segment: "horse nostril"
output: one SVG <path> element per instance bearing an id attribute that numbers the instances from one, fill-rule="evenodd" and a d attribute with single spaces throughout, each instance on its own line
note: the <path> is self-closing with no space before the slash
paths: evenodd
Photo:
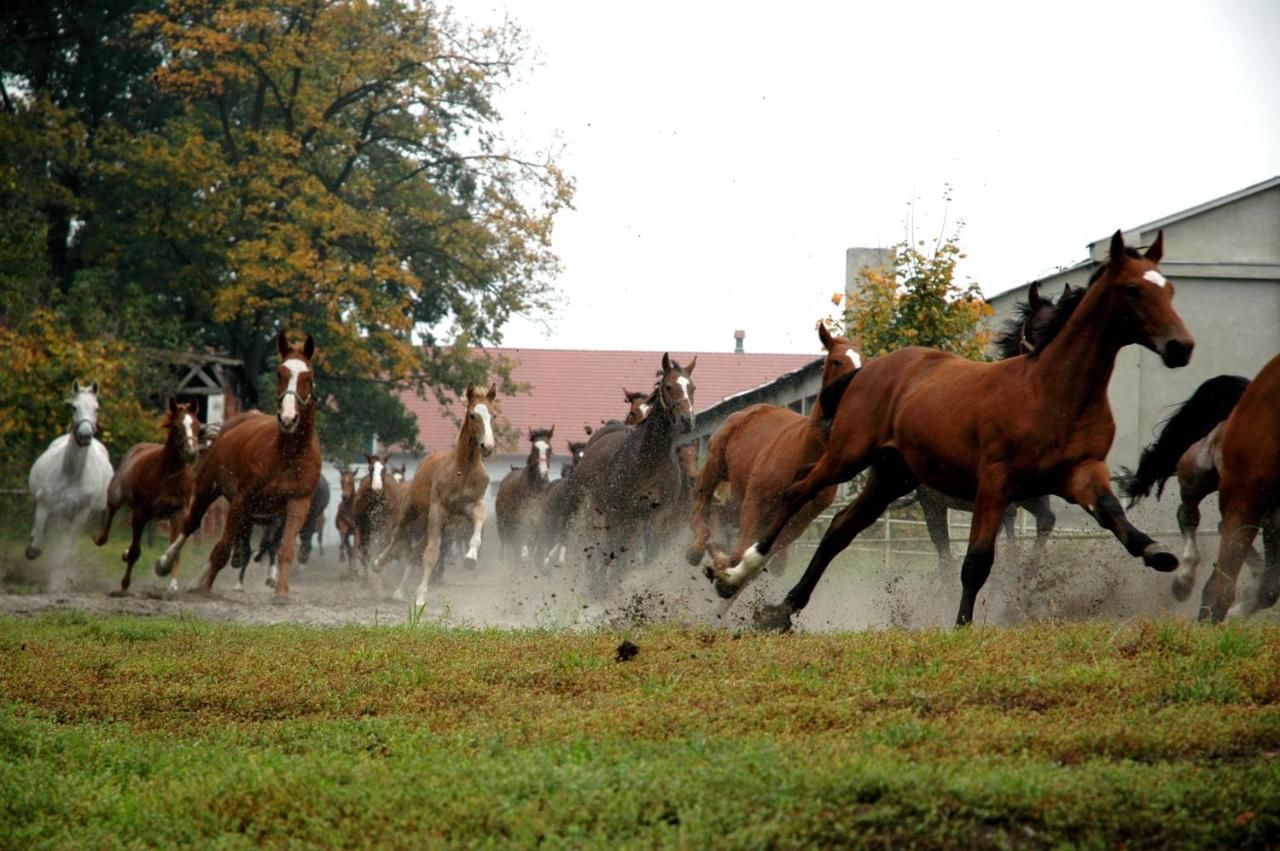
<path id="1" fill-rule="evenodd" d="M 1189 363 L 1194 344 L 1193 340 L 1186 342 L 1176 339 L 1171 339 L 1166 344 L 1161 358 L 1167 367 L 1175 368 L 1184 366 Z"/>

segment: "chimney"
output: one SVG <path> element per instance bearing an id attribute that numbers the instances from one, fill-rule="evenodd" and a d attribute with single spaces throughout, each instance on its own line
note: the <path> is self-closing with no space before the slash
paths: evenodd
<path id="1" fill-rule="evenodd" d="M 745 330 L 735 330 L 734 334 L 735 344 L 735 353 L 740 354 L 744 352 L 744 346 Z"/>

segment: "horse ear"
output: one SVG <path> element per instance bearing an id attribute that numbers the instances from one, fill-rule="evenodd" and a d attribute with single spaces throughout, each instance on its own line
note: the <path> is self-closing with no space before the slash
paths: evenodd
<path id="1" fill-rule="evenodd" d="M 696 354 L 685 369 L 685 373 L 692 373 L 696 365 L 697 359 Z"/>
<path id="2" fill-rule="evenodd" d="M 669 353 L 665 352 L 662 359 L 662 368 L 663 372 L 669 371 L 671 367 L 670 365 L 671 363 Z"/>
<path id="3" fill-rule="evenodd" d="M 834 341 L 826 324 L 823 320 L 819 320 L 817 324 L 818 337 L 825 350 L 830 351 L 834 343 Z"/>
<path id="4" fill-rule="evenodd" d="M 78 378 L 74 378 L 73 381 L 73 396 L 80 394 L 80 384 Z"/>
<path id="5" fill-rule="evenodd" d="M 1064 284 L 1064 288 L 1059 300 L 1060 302 L 1065 299 L 1069 297 L 1072 293 L 1073 289 L 1069 283 Z"/>
<path id="6" fill-rule="evenodd" d="M 1149 260 L 1153 263 L 1159 263 L 1162 257 L 1163 251 L 1163 231 L 1161 228 L 1158 232 L 1155 240 L 1145 254 L 1145 258 Z"/>
<path id="7" fill-rule="evenodd" d="M 286 334 L 282 328 L 278 333 L 276 340 L 277 349 L 282 359 L 288 356 L 290 349 L 289 343 Z"/>
<path id="8" fill-rule="evenodd" d="M 89 392 L 95 396 L 99 394 L 99 384 L 96 379 L 92 381 L 89 388 Z"/>
<path id="9" fill-rule="evenodd" d="M 630 402 L 631 398 L 631 393 L 625 387 L 622 387 L 624 394 L 624 402 Z"/>
<path id="10" fill-rule="evenodd" d="M 309 362 L 312 358 L 315 350 L 315 343 L 311 334 L 308 334 L 305 341 L 303 353 Z"/>
<path id="11" fill-rule="evenodd" d="M 548 441 L 553 437 L 555 428 L 554 423 L 548 431 L 547 435 Z"/>
<path id="12" fill-rule="evenodd" d="M 1039 293 L 1039 281 L 1032 283 L 1028 290 L 1028 304 L 1033 310 L 1039 308 L 1043 302 Z"/>
<path id="13" fill-rule="evenodd" d="M 466 387 L 464 395 L 466 400 L 470 403 L 474 397 L 475 393 L 475 387 L 473 383 L 469 382 Z"/>
<path id="14" fill-rule="evenodd" d="M 1124 256 L 1125 247 L 1123 233 L 1119 228 L 1113 235 L 1110 246 L 1109 262 L 1113 264 L 1120 262 Z"/>
<path id="15" fill-rule="evenodd" d="M 493 382 L 488 389 L 487 394 L 487 398 L 491 401 L 495 400 L 497 395 L 496 382 Z"/>

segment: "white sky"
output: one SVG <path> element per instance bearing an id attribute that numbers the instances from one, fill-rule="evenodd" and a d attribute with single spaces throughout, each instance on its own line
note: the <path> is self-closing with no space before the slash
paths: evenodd
<path id="1" fill-rule="evenodd" d="M 977 279 L 988 296 L 1085 258 L 1085 243 L 1280 175 L 1280 0 L 1076 0 L 1064 3 L 986 3 L 916 0 L 853 3 L 828 0 L 764 4 L 653 0 L 644 3 L 453 0 L 457 16 L 481 24 L 511 15 L 539 52 L 539 62 L 502 103 L 507 134 L 525 151 L 559 140 L 566 146 L 557 162 L 577 181 L 576 209 L 559 217 L 553 242 L 565 268 L 557 283 L 564 302 L 549 333 L 523 319 L 507 326 L 505 346 L 617 349 L 731 350 L 733 330 L 745 329 L 748 352 L 813 352 L 817 347 L 812 324 L 832 309 L 828 296 L 843 287 L 845 248 L 889 245 L 903 239 L 911 201 L 917 239 L 938 236 L 944 187 L 953 187 L 948 220 L 963 219 L 961 278 Z"/>

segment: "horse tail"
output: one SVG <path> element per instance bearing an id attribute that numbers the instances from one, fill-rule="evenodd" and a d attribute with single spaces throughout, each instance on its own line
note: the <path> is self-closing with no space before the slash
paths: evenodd
<path id="1" fill-rule="evenodd" d="M 1120 476 L 1116 480 L 1121 493 L 1128 497 L 1130 506 L 1149 493 L 1155 485 L 1157 500 L 1161 495 L 1166 482 L 1176 471 L 1178 460 L 1188 448 L 1203 438 L 1219 423 L 1228 417 L 1249 384 L 1249 379 L 1232 375 L 1220 375 L 1206 381 L 1162 423 L 1155 441 L 1143 449 L 1136 471 L 1122 467 Z"/>

